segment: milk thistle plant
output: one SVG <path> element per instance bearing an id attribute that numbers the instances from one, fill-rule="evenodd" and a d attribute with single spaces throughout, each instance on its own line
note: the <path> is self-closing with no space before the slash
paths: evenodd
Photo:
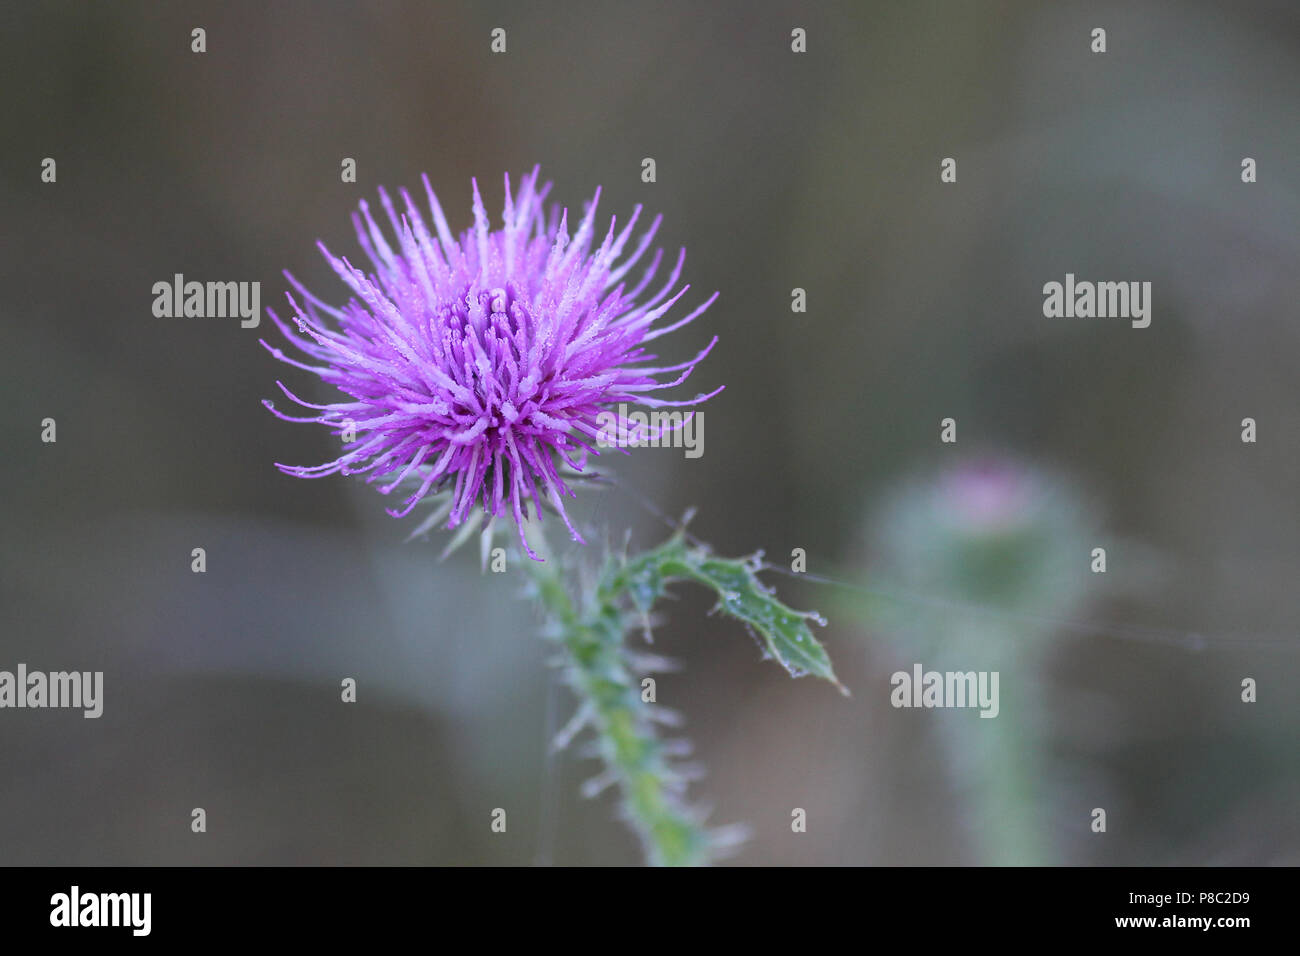
<path id="1" fill-rule="evenodd" d="M 658 217 L 635 239 L 640 205 L 620 231 L 616 219 L 596 246 L 597 191 L 571 237 L 567 210 L 545 204 L 549 189 L 532 170 L 513 195 L 507 174 L 501 228 L 492 229 L 475 181 L 473 188 L 474 228 L 454 236 L 426 176 L 424 181 L 433 229 L 404 189 L 400 211 L 382 188 L 378 193 L 391 232 L 386 236 L 363 201 L 353 223 L 370 272 L 318 246 L 353 295 L 342 307 L 328 306 L 287 273 L 293 325 L 268 314 L 304 360 L 262 343 L 279 360 L 315 375 L 347 397 L 324 405 L 306 401 L 277 381 L 283 394 L 310 413 L 293 417 L 264 402 L 282 420 L 323 424 L 343 440 L 343 454 L 321 465 L 277 465 L 295 478 L 360 475 L 383 495 L 399 492 L 400 504 L 388 512 L 399 519 L 424 509 L 412 538 L 439 526 L 453 532 L 448 551 L 478 532 L 485 561 L 499 530 L 512 526 L 518 565 L 527 569 L 531 595 L 545 611 L 544 635 L 563 648 L 563 677 L 577 699 L 577 711 L 555 741 L 559 748 L 589 730 L 605 769 L 588 790 L 615 784 L 621 791 L 623 815 L 640 838 L 649 863 L 706 864 L 737 839 L 736 828 L 711 828 L 686 793 L 690 774 L 677 761 L 683 742 L 662 739 L 657 730 L 672 714 L 641 696 L 640 680 L 663 663 L 630 643 L 649 636 L 652 609 L 673 582 L 692 581 L 716 593 L 719 611 L 742 622 L 792 675 L 815 674 L 841 687 L 809 625 L 820 617 L 785 606 L 759 579 L 762 557 L 722 558 L 680 528 L 663 543 L 639 553 L 607 548 L 592 559 L 554 551 L 541 533 L 544 513 L 551 511 L 580 546 L 586 543 L 563 505 L 583 480 L 598 477 L 593 460 L 610 441 L 609 410 L 623 402 L 651 408 L 698 406 L 722 389 L 674 400 L 654 396 L 687 380 L 718 339 L 683 363 L 660 365 L 648 343 L 695 320 L 717 299 L 717 292 L 675 321 L 664 318 L 690 288 L 680 283 L 684 249 L 664 282 L 649 293 L 663 259 L 658 248 L 632 280 L 661 223 Z M 615 427 L 614 444 L 624 451 L 682 423 Z"/>

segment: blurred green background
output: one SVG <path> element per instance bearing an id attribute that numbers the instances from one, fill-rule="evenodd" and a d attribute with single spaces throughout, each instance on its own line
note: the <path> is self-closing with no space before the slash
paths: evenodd
<path id="1" fill-rule="evenodd" d="M 544 748 L 572 705 L 555 683 L 518 575 L 482 575 L 469 553 L 438 565 L 439 537 L 411 545 L 371 488 L 341 478 L 301 482 L 272 467 L 329 460 L 337 444 L 324 430 L 277 421 L 261 405 L 279 378 L 318 401 L 325 393 L 275 361 L 236 319 L 155 319 L 151 284 L 171 277 L 262 282 L 263 306 L 283 303 L 285 267 L 331 303 L 345 296 L 313 244 L 356 255 L 349 214 L 380 185 L 415 187 L 427 171 L 457 231 L 470 225 L 469 178 L 477 175 L 495 216 L 502 174 L 541 166 L 556 199 L 576 210 L 599 184 L 604 213 L 663 212 L 666 252 L 685 244 L 691 293 L 723 292 L 707 316 L 661 343 L 676 362 L 722 337 L 690 384 L 728 389 L 707 405 L 704 457 L 647 449 L 613 463 L 621 478 L 673 515 L 698 506 L 693 531 L 727 553 L 807 551 L 809 571 L 874 590 L 874 596 L 804 580 L 775 580 L 793 603 L 831 616 L 823 636 L 852 699 L 761 661 L 751 640 L 684 587 L 655 645 L 684 667 L 659 679 L 659 701 L 681 710 L 707 776 L 693 790 L 722 822 L 753 827 L 737 864 L 929 864 L 997 861 L 940 724 L 955 714 L 891 709 L 889 677 L 945 642 L 959 665 L 972 619 L 997 621 L 1041 691 L 1033 727 L 1032 816 L 996 824 L 1038 833 L 1050 861 L 1082 864 L 1299 863 L 1300 375 L 1300 123 L 1300 8 L 1290 3 L 369 3 L 8 3 L 0 13 L 0 204 L 4 217 L 0 594 L 0 668 L 104 670 L 106 712 L 0 711 L 0 864 L 289 863 L 628 864 L 640 859 L 608 796 L 583 802 L 576 787 L 597 766 Z M 953 610 L 949 582 L 919 573 L 888 532 L 897 503 L 973 456 L 1011 461 L 1058 484 L 1091 523 L 1071 527 L 1078 561 L 1051 565 L 1058 609 Z M 1041 286 L 1064 276 L 1153 282 L 1153 324 L 1043 318 Z M 653 544 L 666 530 L 627 494 L 609 490 L 583 499 L 585 526 Z M 958 420 L 958 444 L 939 443 L 939 420 Z M 358 679 L 357 704 L 339 703 L 339 680 Z M 1242 677 L 1260 681 L 1258 703 L 1240 703 Z M 940 184 L 939 161 L 957 158 L 958 183 Z M 489 53 L 491 28 L 507 29 L 507 54 Z M 1107 574 L 1087 570 L 1095 546 L 1108 548 Z M 208 834 L 190 833 L 191 808 L 206 808 Z M 340 183 L 342 158 L 358 160 L 358 184 Z M 191 548 L 207 549 L 207 574 L 190 573 Z M 1091 28 L 1107 29 L 1108 52 L 1089 52 Z M 1096 806 L 1108 809 L 1107 834 L 1088 831 Z M 1258 183 L 1240 182 L 1243 156 L 1258 161 Z M 808 810 L 808 832 L 791 833 L 791 808 Z M 790 52 L 792 28 L 807 29 L 808 53 Z M 488 829 L 494 807 L 509 812 L 506 835 Z M 1245 416 L 1258 420 L 1258 443 L 1239 441 Z M 807 289 L 808 312 L 790 312 L 793 287 Z M 39 181 L 45 156 L 57 159 L 57 184 Z M 207 30 L 207 53 L 190 52 L 192 28 Z M 39 441 L 45 417 L 57 420 L 57 444 Z M 656 159 L 657 183 L 641 183 L 642 158 Z"/>

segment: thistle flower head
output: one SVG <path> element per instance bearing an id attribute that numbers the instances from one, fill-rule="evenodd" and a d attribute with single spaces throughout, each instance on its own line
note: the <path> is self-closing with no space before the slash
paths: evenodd
<path id="1" fill-rule="evenodd" d="M 352 222 L 372 270 L 364 271 L 318 244 L 326 259 L 353 294 L 344 306 L 332 308 L 287 274 L 295 331 L 268 309 L 271 319 L 310 362 L 302 362 L 263 342 L 274 357 L 315 374 L 351 398 L 322 406 L 304 401 L 277 382 L 287 397 L 315 414 L 294 418 L 265 403 L 281 419 L 325 424 L 345 440 L 342 456 L 317 466 L 276 465 L 296 477 L 315 478 L 337 473 L 363 475 L 385 495 L 404 485 L 413 490 L 390 515 L 404 517 L 429 495 L 442 494 L 443 506 L 433 519 L 455 529 L 478 507 L 490 517 L 511 514 L 530 557 L 523 524 L 547 502 L 560 514 L 574 539 L 581 540 L 561 501 L 572 494 L 564 475 L 584 472 L 602 434 L 598 414 L 620 401 L 652 407 L 696 405 L 717 392 L 672 402 L 648 394 L 683 382 L 716 342 L 682 364 L 658 366 L 646 343 L 693 321 L 716 299 L 717 293 L 680 319 L 655 326 L 690 288 L 679 285 L 684 249 L 665 282 L 647 295 L 663 256 L 657 249 L 635 279 L 624 282 L 649 248 L 660 223 L 659 217 L 631 244 L 641 207 L 620 230 L 613 220 L 602 242 L 595 246 L 596 192 L 571 238 L 567 210 L 543 208 L 550 184 L 539 187 L 535 168 L 513 196 L 507 174 L 501 229 L 491 229 L 475 180 L 473 191 L 474 227 L 455 237 L 425 176 L 433 232 L 404 189 L 400 213 L 385 190 L 378 191 L 392 237 L 381 231 L 364 200 Z"/>
<path id="2" fill-rule="evenodd" d="M 1068 611 L 1083 597 L 1083 587 L 1090 575 L 1080 573 L 1101 523 L 1084 494 L 1072 481 L 1044 466 L 1006 454 L 991 453 L 952 462 L 937 472 L 913 475 L 885 497 L 871 536 L 881 576 L 893 580 L 911 593 L 927 593 L 939 601 L 972 602 L 1023 613 L 1058 614 Z"/>

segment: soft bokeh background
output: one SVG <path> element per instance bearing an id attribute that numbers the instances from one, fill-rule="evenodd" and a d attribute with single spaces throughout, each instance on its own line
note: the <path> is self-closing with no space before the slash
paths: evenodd
<path id="1" fill-rule="evenodd" d="M 760 661 L 748 636 L 683 587 L 656 645 L 685 668 L 659 680 L 659 700 L 681 710 L 709 775 L 694 788 L 720 823 L 747 821 L 755 833 L 735 863 L 977 863 L 995 859 L 940 724 L 973 715 L 891 709 L 888 675 L 985 614 L 953 612 L 942 580 L 912 579 L 889 544 L 890 508 L 970 456 L 1007 458 L 1068 488 L 1092 522 L 1055 581 L 1077 603 L 1033 620 L 992 609 L 1026 645 L 1043 704 L 1034 721 L 1033 816 L 1007 812 L 998 826 L 1037 828 L 1053 861 L 1083 864 L 1298 863 L 1300 483 L 1300 124 L 1300 7 L 1278 3 L 277 3 L 7 3 L 0 13 L 0 204 L 3 214 L 0 668 L 105 670 L 105 713 L 0 711 L 0 863 L 635 863 L 639 856 L 608 795 L 590 803 L 575 794 L 593 764 L 545 757 L 546 735 L 568 716 L 516 575 L 481 575 L 468 554 L 438 565 L 437 542 L 409 544 L 372 490 L 341 478 L 308 483 L 276 473 L 271 462 L 315 463 L 335 456 L 325 431 L 276 421 L 259 403 L 282 377 L 310 392 L 306 377 L 275 363 L 236 320 L 153 318 L 151 284 L 171 277 L 262 282 L 264 306 L 283 302 L 285 267 L 328 300 L 343 296 L 312 243 L 355 253 L 348 216 L 359 199 L 429 174 L 456 229 L 469 225 L 469 177 L 499 209 L 501 173 L 540 165 L 571 209 L 601 183 L 608 214 L 642 203 L 666 216 L 662 242 L 688 247 L 687 279 L 723 296 L 702 321 L 665 341 L 677 361 L 721 335 L 696 383 L 728 389 L 707 407 L 704 457 L 650 449 L 616 463 L 623 479 L 673 515 L 698 506 L 694 530 L 726 553 L 808 551 L 809 571 L 874 592 L 779 578 L 791 601 L 833 617 L 822 633 L 853 698 Z M 1043 318 L 1040 288 L 1064 276 L 1153 282 L 1153 324 Z M 584 501 L 583 521 L 650 544 L 666 529 L 616 490 Z M 958 444 L 939 444 L 939 420 L 957 418 Z M 1087 571 L 1093 546 L 1108 547 L 1107 574 Z M 359 680 L 359 703 L 338 702 L 342 677 Z M 958 158 L 958 184 L 938 182 L 944 156 Z M 489 31 L 508 30 L 508 53 L 489 54 Z M 1241 157 L 1258 160 L 1259 183 L 1240 182 Z M 340 183 L 341 158 L 358 160 L 359 183 Z M 489 832 L 492 808 L 508 809 L 508 834 Z M 1094 26 L 1108 29 L 1108 53 L 1088 51 Z M 1260 680 L 1258 704 L 1238 699 L 1246 676 Z M 39 182 L 44 156 L 57 158 L 58 184 Z M 1259 421 L 1258 444 L 1239 441 L 1244 416 Z M 1095 806 L 1109 812 L 1105 836 L 1087 830 Z M 791 808 L 808 810 L 808 833 L 790 832 Z M 190 833 L 190 808 L 202 806 L 209 833 Z M 189 52 L 194 26 L 207 29 L 207 54 Z M 794 286 L 808 290 L 808 313 L 791 314 Z M 790 52 L 794 26 L 808 30 L 808 53 Z M 40 443 L 44 417 L 57 419 L 58 443 Z M 190 573 L 190 549 L 202 546 L 209 571 Z M 644 156 L 656 158 L 658 182 L 640 182 Z"/>

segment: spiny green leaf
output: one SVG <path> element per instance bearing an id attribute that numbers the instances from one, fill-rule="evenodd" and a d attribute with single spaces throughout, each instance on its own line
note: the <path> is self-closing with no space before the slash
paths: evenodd
<path id="1" fill-rule="evenodd" d="M 608 573 L 602 587 L 607 598 L 625 591 L 644 620 L 670 583 L 680 580 L 692 580 L 712 590 L 718 597 L 718 608 L 726 614 L 748 624 L 760 638 L 767 652 L 795 677 L 811 674 L 828 680 L 847 696 L 848 691 L 835 677 L 828 654 L 814 636 L 808 622 L 826 623 L 816 613 L 797 611 L 784 604 L 756 576 L 762 565 L 756 558 L 730 559 L 711 555 L 706 549 L 689 545 L 683 535 L 679 534 L 660 546 L 636 556 Z"/>

